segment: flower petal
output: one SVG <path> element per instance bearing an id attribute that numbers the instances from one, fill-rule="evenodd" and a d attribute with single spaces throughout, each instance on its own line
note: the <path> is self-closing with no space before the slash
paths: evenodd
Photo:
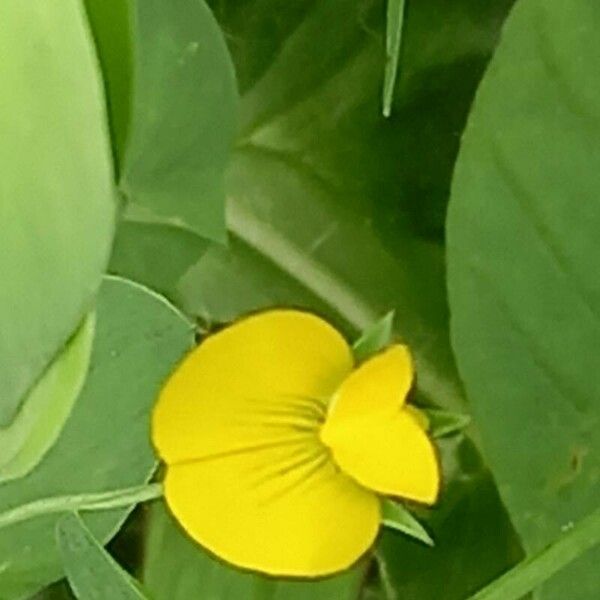
<path id="1" fill-rule="evenodd" d="M 409 350 L 404 346 L 394 346 L 370 359 L 348 377 L 336 392 L 325 423 L 320 432 L 321 441 L 331 449 L 334 459 L 341 469 L 367 488 L 382 494 L 396 496 L 430 504 L 436 501 L 440 484 L 440 471 L 434 447 L 419 421 L 419 417 L 405 405 L 405 399 L 413 381 L 413 368 Z"/>
<path id="2" fill-rule="evenodd" d="M 406 397 L 412 385 L 414 373 L 413 363 L 409 349 L 402 345 L 394 345 L 366 361 L 347 378 L 336 393 L 330 407 L 327 422 L 329 423 L 360 418 L 380 412 L 398 411 L 405 403 Z"/>
<path id="3" fill-rule="evenodd" d="M 335 573 L 352 565 L 374 542 L 380 523 L 380 503 L 378 498 L 338 471 L 316 438 L 312 444 L 283 445 L 245 453 L 241 452 L 208 460 L 168 466 L 165 484 L 165 497 L 170 510 L 189 535 L 217 556 L 237 566 L 278 576 L 316 577 Z"/>
<path id="4" fill-rule="evenodd" d="M 287 440 L 317 429 L 324 417 L 326 405 L 335 390 L 351 370 L 353 361 L 350 348 L 341 335 L 328 323 L 312 314 L 293 310 L 273 310 L 247 317 L 209 337 L 184 360 L 164 386 L 153 415 L 153 441 L 161 457 L 170 464 L 256 446 Z"/>
<path id="5" fill-rule="evenodd" d="M 334 460 L 344 472 L 353 477 L 358 483 L 380 494 L 398 497 L 428 504 L 433 504 L 438 496 L 440 484 L 440 470 L 434 446 L 412 413 L 406 410 L 402 410 L 395 414 L 389 415 L 377 414 L 357 420 L 345 421 L 327 429 L 326 436 L 321 435 L 324 443 L 330 447 Z"/>

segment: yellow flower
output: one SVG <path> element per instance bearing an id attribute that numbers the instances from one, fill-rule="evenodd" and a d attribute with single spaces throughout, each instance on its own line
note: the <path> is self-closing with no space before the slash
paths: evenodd
<path id="1" fill-rule="evenodd" d="M 380 495 L 394 496 L 428 504 L 435 502 L 441 480 L 435 451 L 416 415 L 404 402 L 413 380 L 412 360 L 406 346 L 394 345 L 355 368 L 351 349 L 337 330 L 315 315 L 295 310 L 273 310 L 250 316 L 209 337 L 180 364 L 163 389 L 153 415 L 152 438 L 166 466 L 165 497 L 170 510 L 189 535 L 216 555 L 240 567 L 280 576 L 322 576 L 348 568 L 372 546 L 380 526 Z"/>

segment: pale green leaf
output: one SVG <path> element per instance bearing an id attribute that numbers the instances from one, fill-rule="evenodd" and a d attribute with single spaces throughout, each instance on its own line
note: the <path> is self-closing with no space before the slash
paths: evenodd
<path id="1" fill-rule="evenodd" d="M 71 340 L 27 395 L 23 404 L 10 426 L 0 429 L 0 482 L 25 476 L 36 466 L 57 439 L 83 386 L 88 369 L 95 329 L 95 314 L 90 314 Z"/>
<path id="2" fill-rule="evenodd" d="M 2 176 L 0 191 L 0 274 L 0 380 L 3 388 L 0 403 L 0 427 L 9 426 L 25 397 L 89 311 L 106 265 L 112 241 L 115 208 L 111 152 L 101 78 L 80 0 L 32 1 L 3 0 L 0 4 L 0 79 L 2 86 L 0 97 L 0 165 Z"/>

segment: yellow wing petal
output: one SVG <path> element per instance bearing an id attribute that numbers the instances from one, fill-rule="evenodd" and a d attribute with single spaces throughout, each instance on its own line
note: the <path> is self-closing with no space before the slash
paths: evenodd
<path id="1" fill-rule="evenodd" d="M 250 316 L 209 337 L 182 362 L 163 388 L 153 414 L 152 431 L 153 441 L 161 457 L 169 464 L 275 443 L 315 430 L 323 420 L 326 406 L 333 393 L 352 368 L 352 352 L 341 335 L 325 321 L 309 313 L 291 310 L 273 310 Z"/>
<path id="2" fill-rule="evenodd" d="M 346 379 L 336 393 L 329 409 L 328 423 L 354 419 L 377 412 L 387 412 L 399 410 L 405 403 L 406 397 L 412 385 L 414 373 L 412 358 L 409 349 L 402 345 L 394 345 L 383 352 L 366 361 Z"/>
<path id="3" fill-rule="evenodd" d="M 378 498 L 338 471 L 316 438 L 311 443 L 267 448 L 247 453 L 240 452 L 209 460 L 169 466 L 165 482 L 165 497 L 170 510 L 190 536 L 219 557 L 237 566 L 278 576 L 316 577 L 335 573 L 352 565 L 374 542 L 380 524 L 380 507 Z"/>
<path id="4" fill-rule="evenodd" d="M 394 496 L 433 505 L 438 496 L 440 484 L 440 470 L 434 446 L 413 415 L 405 409 L 396 414 L 388 417 L 377 415 L 366 417 L 360 421 L 347 422 L 329 430 L 329 436 L 326 442 L 332 452 L 334 460 L 344 472 L 351 476 L 362 485 L 380 494 Z"/>
<path id="5" fill-rule="evenodd" d="M 362 485 L 381 494 L 396 496 L 429 504 L 436 501 L 440 484 L 440 471 L 434 447 L 414 413 L 403 403 L 412 383 L 413 373 L 412 363 L 407 347 L 395 346 L 369 360 L 347 378 L 336 393 L 326 421 L 321 430 L 321 441 L 330 448 L 334 459 L 341 469 Z"/>

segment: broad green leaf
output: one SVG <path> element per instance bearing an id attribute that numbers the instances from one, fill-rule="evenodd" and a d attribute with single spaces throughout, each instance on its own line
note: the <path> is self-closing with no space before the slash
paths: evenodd
<path id="1" fill-rule="evenodd" d="M 143 577 L 144 586 L 154 600 L 188 600 L 192 598 L 209 598 L 213 600 L 237 600 L 249 598 L 256 600 L 340 600 L 352 600 L 357 598 L 365 573 L 366 565 L 364 559 L 357 568 L 336 576 L 310 582 L 278 580 L 238 570 L 226 565 L 206 552 L 183 532 L 161 504 L 156 503 L 150 510 L 149 531 L 145 551 L 146 559 Z"/>
<path id="2" fill-rule="evenodd" d="M 382 499 L 382 524 L 387 527 L 401 532 L 406 535 L 422 542 L 429 546 L 434 546 L 434 542 L 428 532 L 416 518 L 411 514 L 409 510 L 399 503 L 388 499 Z"/>
<path id="3" fill-rule="evenodd" d="M 192 343 L 193 333 L 187 321 L 160 297 L 139 286 L 114 278 L 106 278 L 98 297 L 96 330 L 89 373 L 83 389 L 59 439 L 33 471 L 27 477 L 0 485 L 0 512 L 38 499 L 73 494 L 100 492 L 143 484 L 154 470 L 155 460 L 149 439 L 149 412 L 163 380 Z M 25 598 L 63 575 L 60 558 L 54 540 L 54 529 L 60 515 L 51 514 L 0 529 L 0 598 L 8 600 Z M 104 543 L 118 530 L 129 510 L 119 509 L 85 515 L 85 521 L 97 539 Z"/>
<path id="4" fill-rule="evenodd" d="M 88 369 L 95 329 L 95 315 L 91 314 L 87 317 L 74 336 L 28 394 L 22 407 L 9 427 L 0 429 L 0 482 L 21 477 L 29 473 L 39 462 L 57 439 L 83 386 Z"/>
<path id="5" fill-rule="evenodd" d="M 529 553 L 535 552 L 558 537 L 564 529 L 596 509 L 600 495 L 600 409 L 598 355 L 600 334 L 600 148 L 596 139 L 600 126 L 600 80 L 590 75 L 600 69 L 600 6 L 594 0 L 575 0 L 567 4 L 530 0 L 519 2 L 506 25 L 502 41 L 479 90 L 457 166 L 448 221 L 448 274 L 453 323 L 453 342 L 489 461 L 512 519 Z M 590 553 L 553 578 L 540 592 L 540 598 L 590 599 L 598 593 L 597 565 L 600 551 Z"/>
<path id="6" fill-rule="evenodd" d="M 415 509 L 414 513 L 434 540 L 436 546 L 430 547 L 401 533 L 386 528 L 381 535 L 376 554 L 380 572 L 379 598 L 389 600 L 413 599 L 418 600 L 465 600 L 470 594 L 496 578 L 522 558 L 522 552 L 512 532 L 512 527 L 499 498 L 490 474 L 481 463 L 471 443 L 463 438 L 450 438 L 439 441 L 443 461 L 444 485 L 441 501 L 431 510 Z"/>
<path id="7" fill-rule="evenodd" d="M 225 237 L 224 192 L 223 175 L 234 133 L 237 95 L 234 73 L 223 36 L 209 9 L 202 0 L 133 0 L 133 91 L 127 150 L 122 167 L 121 187 L 131 203 L 147 211 L 150 222 L 158 219 L 167 224 L 183 226 L 206 238 L 223 241 Z M 117 64 L 106 75 L 109 85 L 122 72 Z M 111 58 L 109 50 L 105 63 Z"/>
<path id="8" fill-rule="evenodd" d="M 0 190 L 0 271 L 2 278 L 0 289 L 0 427 L 9 426 L 25 396 L 70 337 L 92 305 L 110 251 L 115 207 L 110 147 L 101 79 L 80 0 L 58 0 L 52 3 L 41 0 L 3 0 L 0 5 L 0 79 L 3 88 L 0 97 L 0 167 L 2 175 Z"/>
<path id="9" fill-rule="evenodd" d="M 384 78 L 383 97 L 383 113 L 385 117 L 390 117 L 401 52 L 401 47 L 405 10 L 405 0 L 387 0 L 386 43 L 386 58 Z"/>
<path id="10" fill-rule="evenodd" d="M 356 341 L 353 345 L 353 353 L 357 362 L 361 362 L 373 354 L 381 350 L 391 343 L 393 333 L 394 311 L 390 311 L 389 313 L 366 329 Z"/>
<path id="11" fill-rule="evenodd" d="M 138 583 L 125 571 L 118 564 L 105 550 L 77 514 L 73 513 L 60 518 L 56 527 L 56 537 L 59 550 L 62 557 L 62 563 L 70 585 L 76 597 L 80 600 L 143 600 L 147 598 Z"/>

